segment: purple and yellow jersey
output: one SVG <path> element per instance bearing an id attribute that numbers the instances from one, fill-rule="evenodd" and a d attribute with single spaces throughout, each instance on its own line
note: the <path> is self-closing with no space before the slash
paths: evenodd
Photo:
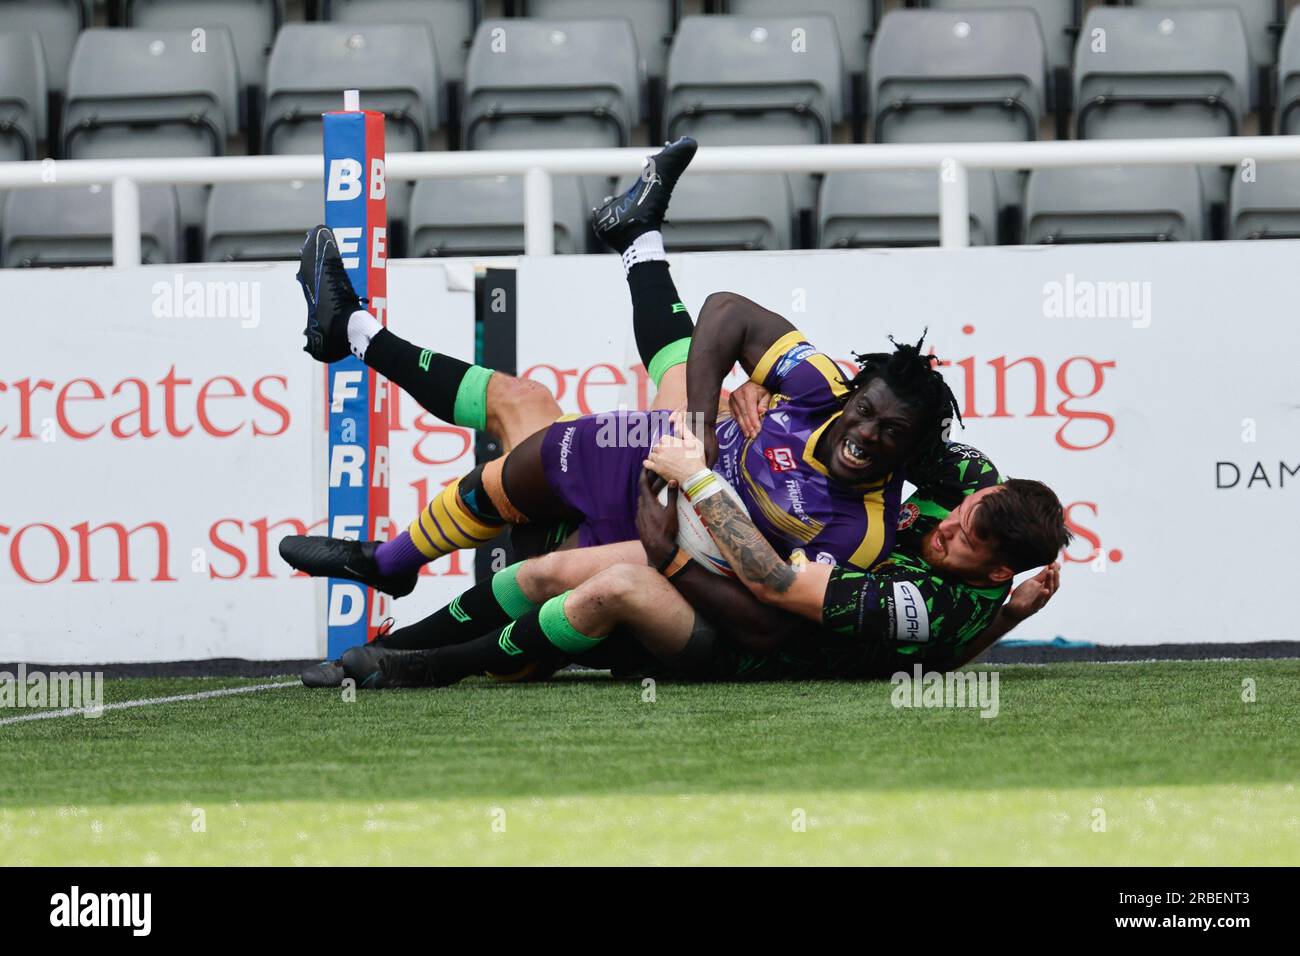
<path id="1" fill-rule="evenodd" d="M 713 470 L 730 482 L 740 495 L 757 528 L 783 557 L 800 550 L 808 560 L 867 569 L 892 550 L 904 475 L 897 473 L 869 486 L 847 487 L 832 481 L 823 465 L 814 458 L 817 442 L 842 411 L 842 398 L 848 391 L 838 367 L 830 357 L 815 350 L 797 330 L 775 341 L 756 366 L 751 378 L 773 393 L 771 405 L 762 419 L 761 432 L 752 440 L 746 440 L 734 420 L 724 420 L 717 425 L 719 456 Z"/>

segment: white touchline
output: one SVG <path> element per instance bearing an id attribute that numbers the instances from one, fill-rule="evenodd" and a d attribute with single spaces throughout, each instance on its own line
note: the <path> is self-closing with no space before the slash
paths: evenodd
<path id="1" fill-rule="evenodd" d="M 194 701 L 218 697 L 300 685 L 300 681 L 289 681 L 285 682 L 261 684 L 237 687 L 173 696 L 132 700 L 104 705 L 100 708 L 69 708 L 53 711 L 43 711 L 19 716 L 0 719 L 0 726 L 35 720 L 82 715 L 93 712 L 102 712 L 177 702 Z"/>

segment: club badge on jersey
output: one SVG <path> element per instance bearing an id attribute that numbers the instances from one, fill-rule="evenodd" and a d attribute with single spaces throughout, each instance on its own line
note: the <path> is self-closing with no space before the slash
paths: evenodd
<path id="1" fill-rule="evenodd" d="M 327 368 L 328 450 L 328 534 L 335 537 L 369 540 L 388 538 L 389 481 L 387 385 L 378 374 L 352 355 Z M 335 234 L 347 273 L 359 298 L 368 299 L 369 312 L 386 325 L 386 279 L 387 245 L 384 115 L 357 109 L 323 114 L 323 148 L 325 168 L 325 221 Z M 387 597 L 354 582 L 331 578 L 328 583 L 327 623 L 329 657 L 337 657 L 346 648 L 373 639 L 387 612 Z"/>

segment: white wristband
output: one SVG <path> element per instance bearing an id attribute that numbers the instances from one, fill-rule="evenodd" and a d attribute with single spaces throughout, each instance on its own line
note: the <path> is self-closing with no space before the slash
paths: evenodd
<path id="1" fill-rule="evenodd" d="M 703 500 L 722 491 L 721 481 L 714 472 L 707 468 L 702 468 L 682 482 L 681 487 L 688 500 L 694 502 Z"/>

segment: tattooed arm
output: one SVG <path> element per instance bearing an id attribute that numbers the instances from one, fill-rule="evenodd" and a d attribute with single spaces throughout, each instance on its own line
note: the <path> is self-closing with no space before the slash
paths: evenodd
<path id="1" fill-rule="evenodd" d="M 831 567 L 818 563 L 806 564 L 798 569 L 780 557 L 758 530 L 743 507 L 724 494 L 697 495 L 692 501 L 719 547 L 738 577 L 760 601 L 819 623 L 822 619 L 822 606 Z M 665 437 L 651 451 L 645 467 L 681 487 L 688 477 L 705 468 L 700 443 L 684 427 L 679 416 L 674 416 L 681 438 Z"/>
<path id="2" fill-rule="evenodd" d="M 783 560 L 756 528 L 746 511 L 726 494 L 714 494 L 697 502 L 696 506 L 716 542 L 738 577 L 760 601 L 820 623 L 825 593 L 831 566 L 819 563 L 806 563 L 798 568 Z"/>

